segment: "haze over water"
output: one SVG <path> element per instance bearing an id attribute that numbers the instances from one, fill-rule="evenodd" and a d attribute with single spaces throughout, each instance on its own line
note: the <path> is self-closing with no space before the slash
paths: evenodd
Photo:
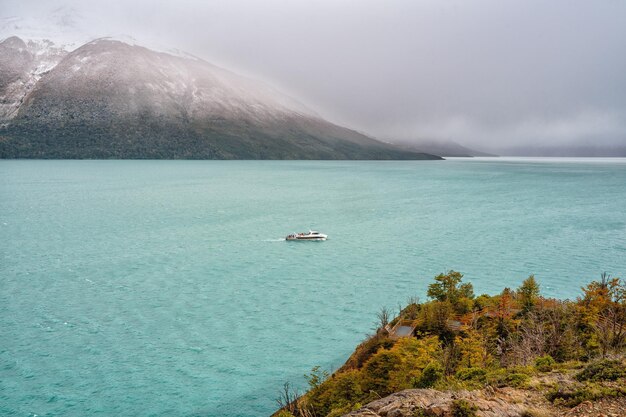
<path id="1" fill-rule="evenodd" d="M 575 298 L 580 287 L 604 271 L 626 277 L 626 159 L 601 160 L 483 159 L 428 162 L 91 161 L 0 161 L 0 415 L 128 416 L 265 416 L 275 409 L 274 399 L 284 380 L 303 385 L 302 375 L 313 366 L 338 367 L 372 328 L 376 313 L 383 304 L 393 308 L 415 294 L 423 299 L 432 276 L 451 268 L 463 272 L 478 294 L 499 292 L 504 286 L 517 287 L 528 274 L 535 274 L 546 296 Z M 314 228 L 331 236 L 327 242 L 283 242 L 283 235 Z"/>

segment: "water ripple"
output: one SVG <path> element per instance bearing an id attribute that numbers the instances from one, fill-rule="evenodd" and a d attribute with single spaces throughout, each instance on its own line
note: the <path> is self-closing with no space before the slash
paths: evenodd
<path id="1" fill-rule="evenodd" d="M 394 308 L 414 295 L 423 299 L 429 281 L 439 272 L 453 268 L 463 271 L 479 293 L 500 291 L 504 285 L 513 287 L 533 272 L 547 295 L 574 298 L 583 284 L 603 271 L 625 276 L 626 212 L 616 208 L 626 206 L 626 165 L 621 161 L 602 163 L 473 160 L 426 163 L 325 162 L 80 161 L 0 161 L 0 326 L 4 332 L 0 351 L 0 415 L 56 415 L 247 416 L 266 415 L 274 406 L 274 398 L 285 379 L 303 386 L 302 375 L 315 365 L 336 369 L 371 328 L 382 305 Z M 281 238 L 289 232 L 316 228 L 331 235 L 327 243 L 291 244 Z"/>

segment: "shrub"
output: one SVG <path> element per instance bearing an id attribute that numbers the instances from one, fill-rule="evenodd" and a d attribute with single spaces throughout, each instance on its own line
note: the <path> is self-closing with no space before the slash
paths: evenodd
<path id="1" fill-rule="evenodd" d="M 626 376 L 626 370 L 620 361 L 614 360 L 602 360 L 602 361 L 591 364 L 585 367 L 581 372 L 576 375 L 576 379 L 580 381 L 613 381 Z"/>
<path id="2" fill-rule="evenodd" d="M 472 299 L 467 297 L 460 297 L 456 302 L 454 305 L 455 311 L 456 313 L 461 314 L 466 314 L 472 311 L 474 307 L 474 303 Z"/>
<path id="3" fill-rule="evenodd" d="M 476 411 L 479 409 L 476 406 L 465 400 L 457 400 L 452 403 L 450 411 L 452 417 L 477 417 Z"/>
<path id="4" fill-rule="evenodd" d="M 494 387 L 503 387 L 507 385 L 505 381 L 508 374 L 508 370 L 504 368 L 500 369 L 497 369 L 486 374 L 486 382 L 490 385 Z"/>
<path id="5" fill-rule="evenodd" d="M 418 314 L 421 308 L 421 304 L 419 303 L 419 299 L 416 297 L 410 297 L 407 306 L 403 308 L 397 318 L 398 320 L 400 319 L 415 320 L 418 316 Z"/>
<path id="6" fill-rule="evenodd" d="M 525 374 L 519 373 L 510 373 L 505 379 L 505 383 L 506 381 L 507 385 L 515 388 L 520 388 L 524 386 L 527 382 L 529 380 L 529 376 Z"/>
<path id="7" fill-rule="evenodd" d="M 595 401 L 602 398 L 613 397 L 624 395 L 623 391 L 619 389 L 613 389 L 593 384 L 588 384 L 581 387 L 560 387 L 558 386 L 550 390 L 546 394 L 546 398 L 556 405 L 568 407 L 573 407 L 585 401 Z"/>
<path id="8" fill-rule="evenodd" d="M 334 411 L 342 411 L 339 415 L 345 414 L 352 410 L 344 411 L 349 405 L 356 403 L 365 397 L 361 387 L 361 372 L 356 370 L 351 370 L 333 376 L 325 380 L 322 384 L 315 388 L 310 390 L 306 397 L 306 401 L 307 405 L 320 415 L 326 415 Z"/>
<path id="9" fill-rule="evenodd" d="M 550 372 L 553 368 L 556 363 L 554 359 L 549 355 L 545 355 L 545 356 L 540 357 L 535 360 L 535 365 L 536 369 L 542 372 Z"/>
<path id="10" fill-rule="evenodd" d="M 349 405 L 345 405 L 342 407 L 333 408 L 329 414 L 325 417 L 340 417 L 352 411 L 353 411 L 353 407 Z"/>
<path id="11" fill-rule="evenodd" d="M 484 381 L 486 377 L 487 373 L 484 369 L 479 368 L 475 368 L 468 368 L 460 369 L 456 374 L 456 378 L 464 381 L 471 380 Z"/>
<path id="12" fill-rule="evenodd" d="M 417 382 L 417 388 L 427 388 L 431 387 L 438 381 L 442 378 L 443 374 L 443 369 L 439 363 L 433 361 L 428 364 L 423 370 L 421 375 Z"/>
<path id="13" fill-rule="evenodd" d="M 401 366 L 402 360 L 401 356 L 395 351 L 384 350 L 374 355 L 364 366 L 362 371 L 364 376 L 363 381 L 364 391 L 374 391 L 380 396 L 384 396 L 390 394 L 392 391 L 389 385 L 390 373 Z"/>
<path id="14" fill-rule="evenodd" d="M 519 372 L 511 372 L 510 369 L 503 368 L 492 372 L 489 372 L 486 376 L 486 382 L 490 385 L 496 387 L 503 387 L 507 386 L 519 388 L 524 386 L 529 379 L 529 375 Z"/>
<path id="15" fill-rule="evenodd" d="M 351 356 L 341 370 L 350 369 L 359 369 L 373 356 L 379 351 L 383 349 L 389 349 L 396 343 L 382 332 L 379 332 L 366 340 L 359 345 Z"/>

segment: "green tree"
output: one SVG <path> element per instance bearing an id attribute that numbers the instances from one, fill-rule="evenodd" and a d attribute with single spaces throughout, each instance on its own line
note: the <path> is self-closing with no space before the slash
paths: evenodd
<path id="1" fill-rule="evenodd" d="M 539 285 L 535 279 L 534 275 L 530 275 L 527 279 L 523 281 L 522 285 L 517 289 L 517 294 L 520 298 L 521 309 L 525 312 L 527 312 L 533 309 L 536 304 L 538 298 L 540 293 L 540 289 Z"/>
<path id="2" fill-rule="evenodd" d="M 450 271 L 446 274 L 441 274 L 434 278 L 436 282 L 429 285 L 427 295 L 431 298 L 441 302 L 449 302 L 457 313 L 464 314 L 470 311 L 472 306 L 472 300 L 474 297 L 473 286 L 469 283 L 461 283 L 463 276 L 460 272 Z"/>
<path id="3" fill-rule="evenodd" d="M 310 389 L 314 389 L 321 385 L 329 376 L 329 372 L 322 370 L 320 366 L 316 366 L 312 368 L 312 369 L 310 374 L 305 374 L 304 376 L 308 383 Z"/>
<path id="4" fill-rule="evenodd" d="M 463 276 L 461 273 L 454 271 L 450 271 L 446 274 L 439 274 L 435 279 L 435 283 L 429 285 L 427 295 L 431 298 L 440 301 L 449 301 L 454 304 L 461 297 L 472 299 L 474 298 L 473 287 L 470 283 L 461 284 Z"/>
<path id="5" fill-rule="evenodd" d="M 618 350 L 626 346 L 626 283 L 618 278 L 614 278 L 603 272 L 600 281 L 594 281 L 583 288 L 584 298 L 579 302 L 584 324 L 594 330 L 596 341 L 600 345 L 602 356 L 606 356 L 610 350 Z"/>

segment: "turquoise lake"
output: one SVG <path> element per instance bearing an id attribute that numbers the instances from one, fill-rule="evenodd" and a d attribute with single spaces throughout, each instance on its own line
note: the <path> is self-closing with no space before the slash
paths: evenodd
<path id="1" fill-rule="evenodd" d="M 498 293 L 504 286 L 517 287 L 526 276 L 535 274 L 546 296 L 575 298 L 581 286 L 605 272 L 626 278 L 626 159 L 475 159 L 419 162 L 189 161 L 0 161 L 0 416 L 268 416 L 275 408 L 275 399 L 285 380 L 304 388 L 303 374 L 317 364 L 330 371 L 339 366 L 372 328 L 382 305 L 395 309 L 412 295 L 424 299 L 427 286 L 436 274 L 451 269 L 462 271 L 478 293 Z M 327 242 L 284 242 L 282 236 L 311 228 L 330 235 Z"/>

